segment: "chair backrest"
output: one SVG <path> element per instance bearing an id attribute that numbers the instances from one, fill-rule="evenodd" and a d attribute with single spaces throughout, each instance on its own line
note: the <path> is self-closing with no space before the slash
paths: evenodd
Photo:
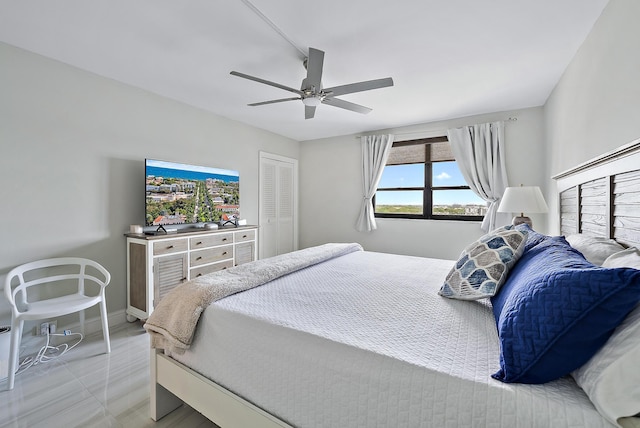
<path id="1" fill-rule="evenodd" d="M 28 311 L 27 290 L 30 287 L 43 284 L 73 280 L 77 280 L 78 286 L 78 293 L 84 294 L 85 281 L 92 281 L 100 286 L 100 293 L 104 295 L 104 288 L 110 283 L 110 273 L 101 265 L 95 261 L 83 258 L 68 257 L 39 260 L 21 265 L 11 270 L 7 275 L 4 288 L 6 297 L 12 306 L 14 311 L 21 312 L 20 307 Z M 47 275 L 46 268 L 65 267 L 64 273 Z M 91 271 L 87 271 L 87 266 L 96 270 L 100 276 L 94 275 Z M 43 271 L 35 273 L 38 269 Z"/>

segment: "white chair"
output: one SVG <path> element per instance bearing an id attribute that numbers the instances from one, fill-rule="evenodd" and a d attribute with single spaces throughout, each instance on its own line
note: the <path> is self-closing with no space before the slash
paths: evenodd
<path id="1" fill-rule="evenodd" d="M 5 294 L 12 307 L 11 337 L 8 372 L 8 390 L 13 389 L 18 363 L 20 344 L 25 320 L 35 320 L 52 318 L 80 311 L 80 322 L 81 332 L 84 333 L 84 310 L 99 303 L 101 312 L 103 335 L 106 348 L 106 353 L 110 353 L 110 345 L 105 295 L 105 287 L 110 283 L 110 273 L 102 266 L 94 261 L 82 258 L 67 257 L 42 260 L 24 264 L 13 269 L 7 274 L 5 285 Z M 70 282 L 77 283 L 77 292 L 60 296 L 61 290 L 67 290 Z M 96 288 L 97 294 L 86 295 L 84 286 L 89 284 L 89 288 Z M 46 298 L 40 297 L 48 294 L 59 297 Z M 38 286 L 28 292 L 28 288 Z M 99 288 L 89 283 L 96 283 Z"/>

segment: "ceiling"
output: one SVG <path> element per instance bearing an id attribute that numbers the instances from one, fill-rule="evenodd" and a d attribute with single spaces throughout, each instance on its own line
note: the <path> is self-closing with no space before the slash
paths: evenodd
<path id="1" fill-rule="evenodd" d="M 557 82 L 609 0 L 367 0 L 119 0 L 0 0 L 0 41 L 46 56 L 88 71 L 300 141 L 404 126 L 478 114 L 543 105 Z M 299 89 L 306 72 L 302 61 L 309 46 L 325 51 L 323 82 L 324 88 L 392 76 L 395 86 L 347 95 L 340 98 L 374 109 L 366 116 L 327 105 L 318 106 L 314 119 L 305 120 L 301 100 L 249 108 L 248 103 L 291 97 L 291 92 L 229 75 L 234 70 Z M 253 5 L 287 37 L 283 37 L 249 7 Z"/>

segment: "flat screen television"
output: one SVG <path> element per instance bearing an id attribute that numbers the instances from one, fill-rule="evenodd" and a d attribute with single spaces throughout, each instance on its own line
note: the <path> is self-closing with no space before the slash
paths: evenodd
<path id="1" fill-rule="evenodd" d="M 240 214 L 239 175 L 238 171 L 202 166 L 191 165 L 150 159 L 145 159 L 146 194 L 145 215 L 145 226 L 186 225 L 204 223 L 215 223 L 238 219 Z"/>

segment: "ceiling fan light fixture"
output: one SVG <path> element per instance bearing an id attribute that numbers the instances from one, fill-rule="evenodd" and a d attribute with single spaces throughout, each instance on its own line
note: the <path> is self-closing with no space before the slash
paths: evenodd
<path id="1" fill-rule="evenodd" d="M 316 107 L 321 104 L 322 100 L 319 96 L 309 96 L 311 97 L 306 97 L 302 99 L 303 104 L 306 106 L 312 107 Z"/>

